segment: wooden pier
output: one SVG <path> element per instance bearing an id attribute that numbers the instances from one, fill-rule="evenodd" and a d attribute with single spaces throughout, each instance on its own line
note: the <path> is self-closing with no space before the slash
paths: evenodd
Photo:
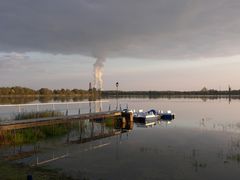
<path id="1" fill-rule="evenodd" d="M 89 113 L 76 115 L 72 115 L 55 117 L 42 118 L 23 120 L 17 120 L 6 122 L 0 123 L 0 131 L 12 130 L 17 129 L 31 128 L 32 127 L 43 126 L 57 124 L 62 124 L 67 123 L 73 121 L 79 120 L 96 119 L 102 119 L 110 117 L 114 117 L 121 116 L 121 113 L 122 112 L 114 110 L 116 111 L 97 112 L 93 113 Z"/>

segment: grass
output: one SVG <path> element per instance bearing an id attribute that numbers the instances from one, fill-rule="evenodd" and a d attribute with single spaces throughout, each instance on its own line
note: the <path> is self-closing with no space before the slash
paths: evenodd
<path id="1" fill-rule="evenodd" d="M 0 138 L 0 145 L 19 145 L 35 143 L 40 140 L 42 139 L 55 137 L 64 135 L 69 132 L 69 128 L 64 124 L 57 124 L 53 126 L 44 126 L 35 128 L 31 128 L 12 131 L 6 131 L 1 133 Z"/>
<path id="2" fill-rule="evenodd" d="M 239 163 L 240 161 L 240 154 L 235 154 L 231 155 L 228 155 L 227 158 L 229 160 L 231 160 Z"/>
<path id="3" fill-rule="evenodd" d="M 16 115 L 15 114 L 14 120 L 18 120 L 33 119 L 40 118 L 53 117 L 62 116 L 65 114 L 63 113 L 58 111 L 54 111 L 48 110 L 47 111 L 35 112 L 23 112 Z"/>
<path id="4" fill-rule="evenodd" d="M 114 126 L 116 123 L 116 119 L 112 118 L 106 118 L 104 121 L 106 127 L 114 127 Z"/>
<path id="5" fill-rule="evenodd" d="M 13 164 L 8 162 L 4 160 L 0 160 L 0 169 L 1 179 L 8 180 L 26 180 L 28 175 L 32 175 L 32 179 L 35 180 L 72 180 L 72 178 L 67 176 L 62 173 L 60 173 L 56 170 L 51 170 L 43 168 L 37 167 L 31 167 L 21 164 Z"/>

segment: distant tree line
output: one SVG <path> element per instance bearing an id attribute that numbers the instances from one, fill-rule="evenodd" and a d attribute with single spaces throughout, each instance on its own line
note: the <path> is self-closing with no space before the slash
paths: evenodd
<path id="1" fill-rule="evenodd" d="M 13 87 L 0 87 L 0 96 L 72 96 L 93 97 L 116 97 L 116 96 L 120 97 L 125 96 L 123 97 L 130 96 L 142 97 L 149 96 L 147 97 L 169 96 L 187 96 L 191 95 L 193 96 L 214 95 L 236 95 L 240 96 L 240 90 L 231 90 L 229 87 L 229 90 L 220 91 L 213 89 L 209 89 L 209 90 L 205 87 L 198 91 L 118 91 L 114 90 L 108 91 L 100 91 L 93 88 L 93 89 L 86 90 L 80 89 L 56 89 L 52 90 L 47 88 L 42 88 L 38 90 L 34 90 L 29 88 L 17 86 Z"/>
<path id="2" fill-rule="evenodd" d="M 80 95 L 84 96 L 89 94 L 88 90 L 76 89 L 71 89 L 73 90 L 67 89 L 56 89 L 52 90 L 47 88 L 42 88 L 38 90 L 34 90 L 29 88 L 17 86 L 13 87 L 0 87 L 0 95 L 3 96 L 12 96 L 29 95 L 44 95 L 48 96 L 57 95 L 70 95 L 68 96 L 75 95 Z"/>
<path id="3" fill-rule="evenodd" d="M 204 87 L 199 91 L 117 91 L 119 92 L 113 91 L 104 91 L 102 92 L 102 96 L 109 97 L 109 96 L 113 97 L 118 95 L 120 97 L 125 96 L 123 97 L 130 96 L 147 96 L 151 98 L 151 97 L 168 96 L 215 96 L 226 95 L 224 96 L 231 95 L 235 95 L 240 96 L 240 90 L 226 90 L 220 91 L 213 89 L 208 89 Z"/>

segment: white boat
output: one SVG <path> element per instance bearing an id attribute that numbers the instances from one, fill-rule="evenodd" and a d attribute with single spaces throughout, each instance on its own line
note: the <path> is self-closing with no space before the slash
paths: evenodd
<path id="1" fill-rule="evenodd" d="M 146 123 L 157 121 L 159 118 L 159 116 L 156 110 L 152 109 L 146 112 L 143 112 L 143 110 L 139 110 L 138 112 L 134 112 L 134 114 L 133 118 L 135 122 L 143 123 L 148 124 Z"/>

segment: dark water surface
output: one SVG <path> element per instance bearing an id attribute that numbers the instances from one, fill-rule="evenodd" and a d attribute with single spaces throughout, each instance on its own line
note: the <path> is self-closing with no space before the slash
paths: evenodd
<path id="1" fill-rule="evenodd" d="M 160 121 L 154 126 L 148 127 L 142 127 L 135 124 L 131 124 L 123 127 L 108 119 L 101 121 L 92 121 L 72 122 L 68 124 L 51 126 L 52 127 L 38 127 L 34 129 L 34 133 L 39 132 L 36 139 L 30 137 L 32 132 L 26 131 L 21 131 L 16 133 L 23 134 L 33 141 L 22 143 L 20 134 L 20 140 L 12 145 L 2 146 L 0 150 L 3 157 L 8 158 L 12 161 L 23 163 L 34 166 L 37 164 L 46 168 L 57 169 L 77 179 L 160 179 L 180 180 L 193 179 L 239 179 L 240 175 L 240 121 L 239 114 L 240 100 L 234 100 L 230 102 L 224 99 L 202 101 L 201 99 L 119 99 L 119 102 L 123 108 L 127 103 L 129 108 L 134 109 L 142 109 L 147 110 L 152 108 L 165 110 L 171 110 L 176 114 L 176 118 L 172 122 Z M 112 99 L 110 104 L 114 104 L 116 100 Z M 100 138 L 104 134 L 106 138 Z"/>

